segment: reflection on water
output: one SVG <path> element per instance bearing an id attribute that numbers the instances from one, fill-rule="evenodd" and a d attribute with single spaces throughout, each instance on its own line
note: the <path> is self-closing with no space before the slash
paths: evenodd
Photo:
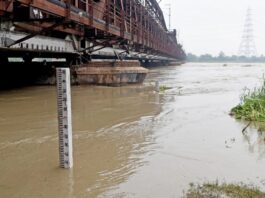
<path id="1" fill-rule="evenodd" d="M 118 88 L 85 86 L 76 87 L 72 88 L 73 109 L 74 167 L 72 171 L 63 170 L 58 167 L 56 92 L 54 87 L 34 87 L 2 92 L 0 94 L 0 197 L 175 197 L 179 197 L 190 182 L 213 180 L 239 181 L 252 182 L 264 188 L 265 175 L 264 171 L 265 159 L 264 133 L 258 132 L 256 127 L 250 126 L 243 135 L 242 130 L 246 124 L 235 120 L 228 115 L 231 108 L 239 102 L 239 97 L 244 87 L 253 87 L 259 83 L 265 70 L 263 65 L 254 65 L 250 67 L 243 67 L 239 64 L 231 64 L 224 68 L 221 64 L 187 64 L 183 66 L 164 67 L 151 69 L 149 76 L 144 85 Z M 158 81 L 163 85 L 172 88 L 163 93 L 159 94 L 153 91 L 153 82 Z"/>
<path id="2" fill-rule="evenodd" d="M 248 149 L 250 153 L 258 153 L 257 161 L 258 160 L 263 160 L 265 157 L 265 135 L 264 131 L 261 131 L 260 128 L 262 124 L 263 123 L 252 123 L 248 129 L 243 133 L 243 138 L 246 143 L 247 143 Z"/>

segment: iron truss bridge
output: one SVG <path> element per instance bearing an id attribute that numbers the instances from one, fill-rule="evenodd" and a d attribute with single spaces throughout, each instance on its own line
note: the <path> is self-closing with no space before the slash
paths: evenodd
<path id="1" fill-rule="evenodd" d="M 86 58 L 104 49 L 120 49 L 114 55 L 128 54 L 125 56 L 131 56 L 140 57 L 136 54 L 144 54 L 148 57 L 161 57 L 174 60 L 185 60 L 185 53 L 181 46 L 176 39 L 176 30 L 170 31 L 167 29 L 163 13 L 156 0 L 0 0 L 0 53 L 13 57 L 21 56 L 25 59 L 31 59 L 37 57 L 71 57 L 78 55 Z"/>

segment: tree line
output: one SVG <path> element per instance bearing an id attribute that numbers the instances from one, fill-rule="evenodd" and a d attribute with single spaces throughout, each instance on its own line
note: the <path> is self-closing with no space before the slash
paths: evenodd
<path id="1" fill-rule="evenodd" d="M 245 56 L 238 56 L 234 55 L 230 56 L 225 55 L 225 53 L 224 52 L 220 52 L 218 56 L 214 56 L 210 54 L 204 54 L 200 56 L 195 55 L 191 53 L 188 53 L 187 56 L 186 60 L 189 62 L 238 62 L 241 63 L 239 62 L 249 63 L 247 62 L 256 63 L 254 62 L 260 63 L 264 63 L 265 61 L 265 57 L 264 55 L 258 56 L 247 57 Z"/>

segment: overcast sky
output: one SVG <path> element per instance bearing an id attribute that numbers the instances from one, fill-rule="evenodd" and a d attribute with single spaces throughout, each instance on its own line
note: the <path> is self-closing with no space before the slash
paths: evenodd
<path id="1" fill-rule="evenodd" d="M 165 5 L 170 3 L 172 9 L 171 28 L 174 28 L 178 30 L 180 34 L 180 40 L 187 52 L 190 52 L 198 55 L 208 53 L 216 55 L 221 51 L 223 51 L 228 55 L 237 54 L 241 39 L 246 13 L 249 6 L 252 10 L 252 14 L 256 47 L 259 55 L 261 54 L 265 54 L 265 0 L 163 0 L 160 4 L 162 9 L 164 12 L 166 21 L 168 21 L 167 9 Z"/>

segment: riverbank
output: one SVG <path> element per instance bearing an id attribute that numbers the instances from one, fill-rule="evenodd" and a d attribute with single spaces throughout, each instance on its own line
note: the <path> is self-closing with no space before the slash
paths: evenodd
<path id="1" fill-rule="evenodd" d="M 257 187 L 250 185 L 242 184 L 231 184 L 223 183 L 221 184 L 217 182 L 213 183 L 205 183 L 201 185 L 190 184 L 190 187 L 184 198 L 212 198 L 210 197 L 219 198 L 223 197 L 228 198 L 263 198 L 265 197 L 265 193 L 261 192 Z"/>

